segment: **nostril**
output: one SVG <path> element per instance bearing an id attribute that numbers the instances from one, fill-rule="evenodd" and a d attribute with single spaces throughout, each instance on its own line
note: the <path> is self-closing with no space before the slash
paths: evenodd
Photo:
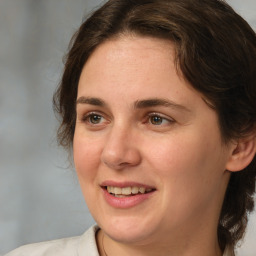
<path id="1" fill-rule="evenodd" d="M 128 143 L 122 142 L 124 143 L 114 144 L 115 143 L 110 144 L 106 144 L 101 155 L 101 162 L 105 165 L 112 169 L 118 170 L 131 166 L 135 166 L 139 164 L 141 160 L 141 156 L 139 150 Z"/>
<path id="2" fill-rule="evenodd" d="M 119 164 L 121 165 L 119 166 L 126 166 L 130 164 L 128 162 L 124 162 Z"/>

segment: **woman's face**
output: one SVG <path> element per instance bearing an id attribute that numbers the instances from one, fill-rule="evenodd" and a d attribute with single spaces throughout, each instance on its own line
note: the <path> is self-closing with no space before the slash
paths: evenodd
<path id="1" fill-rule="evenodd" d="M 164 239 L 172 234 L 188 236 L 188 234 L 216 233 L 218 218 L 229 176 L 225 169 L 231 149 L 222 143 L 216 113 L 207 106 L 200 93 L 196 91 L 177 73 L 174 62 L 174 49 L 171 43 L 163 40 L 149 38 L 127 37 L 108 41 L 99 46 L 90 57 L 83 69 L 79 82 L 77 100 L 77 118 L 74 137 L 74 161 L 80 184 L 87 204 L 95 220 L 108 236 L 115 240 L 130 243 L 145 243 Z"/>

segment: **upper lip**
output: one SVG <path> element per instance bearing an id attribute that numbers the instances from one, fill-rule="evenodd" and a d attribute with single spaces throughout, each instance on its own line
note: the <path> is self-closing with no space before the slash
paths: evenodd
<path id="1" fill-rule="evenodd" d="M 107 180 L 103 182 L 99 185 L 102 187 L 112 186 L 113 187 L 118 187 L 122 188 L 129 187 L 143 187 L 147 189 L 155 189 L 155 187 L 153 187 L 153 186 L 140 183 L 131 181 L 127 181 L 121 182 L 111 180 Z"/>

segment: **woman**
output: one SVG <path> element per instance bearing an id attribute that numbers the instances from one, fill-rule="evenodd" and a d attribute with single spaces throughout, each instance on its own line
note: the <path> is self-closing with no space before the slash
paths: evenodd
<path id="1" fill-rule="evenodd" d="M 86 202 L 97 224 L 80 237 L 59 240 L 26 246 L 12 252 L 7 256 L 22 255 L 97 255 L 103 256 L 123 255 L 177 255 L 234 256 L 235 246 L 244 235 L 248 213 L 253 210 L 253 195 L 255 191 L 256 157 L 256 36 L 250 26 L 223 1 L 209 0 L 110 0 L 85 21 L 73 38 L 66 60 L 63 77 L 54 99 L 56 110 L 62 118 L 58 136 L 61 145 L 73 151 L 74 163 Z"/>

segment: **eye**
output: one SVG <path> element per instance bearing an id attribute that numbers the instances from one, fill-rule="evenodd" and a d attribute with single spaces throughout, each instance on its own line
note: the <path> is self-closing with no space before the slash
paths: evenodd
<path id="1" fill-rule="evenodd" d="M 151 124 L 155 126 L 166 125 L 170 124 L 174 122 L 174 120 L 169 118 L 164 117 L 159 114 L 152 113 L 151 115 L 150 113 L 148 120 L 149 124 Z"/>
<path id="2" fill-rule="evenodd" d="M 88 121 L 93 124 L 99 124 L 101 122 L 102 118 L 102 116 L 96 114 L 92 114 L 88 116 Z"/>
<path id="3" fill-rule="evenodd" d="M 98 125 L 104 122 L 106 122 L 105 118 L 101 115 L 96 113 L 91 113 L 93 112 L 86 114 L 82 119 L 82 121 L 87 123 L 91 125 Z"/>
<path id="4" fill-rule="evenodd" d="M 163 122 L 163 118 L 159 116 L 151 116 L 150 119 L 150 123 L 154 125 L 161 125 Z"/>

